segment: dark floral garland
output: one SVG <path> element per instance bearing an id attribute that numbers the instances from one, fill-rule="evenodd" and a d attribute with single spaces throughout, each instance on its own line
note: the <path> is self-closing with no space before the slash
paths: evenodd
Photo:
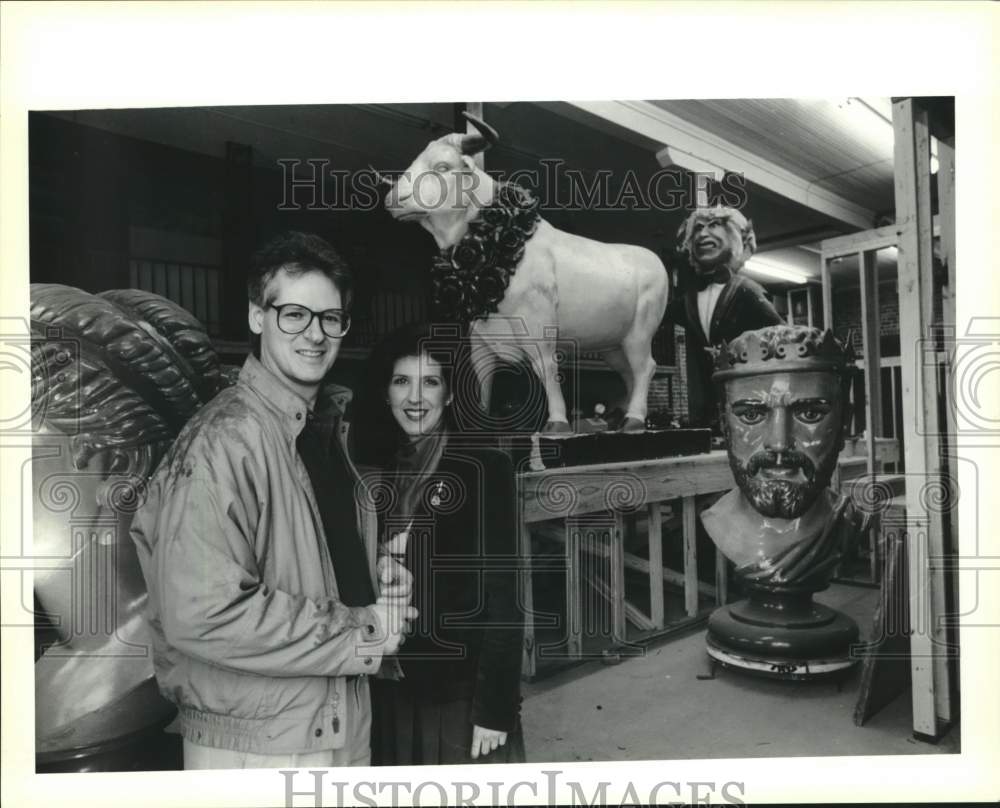
<path id="1" fill-rule="evenodd" d="M 525 244 L 535 233 L 540 217 L 538 213 L 539 201 L 527 190 L 516 184 L 503 183 L 497 185 L 493 201 L 469 223 L 468 231 L 457 244 L 441 250 L 432 267 L 433 299 L 436 317 L 451 322 L 458 322 L 465 326 L 496 311 L 506 293 L 510 280 L 524 254 Z"/>

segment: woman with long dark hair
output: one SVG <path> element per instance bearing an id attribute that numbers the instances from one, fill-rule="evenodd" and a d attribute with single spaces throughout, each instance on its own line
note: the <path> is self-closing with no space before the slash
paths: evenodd
<path id="1" fill-rule="evenodd" d="M 517 601 L 517 530 L 514 476 L 509 458 L 474 428 L 479 409 L 464 392 L 473 390 L 474 380 L 464 343 L 454 337 L 440 337 L 428 326 L 416 325 L 392 332 L 373 353 L 368 375 L 369 389 L 359 400 L 350 436 L 360 461 L 382 470 L 384 496 L 380 510 L 382 541 L 414 574 L 413 602 L 420 614 L 398 655 L 405 678 L 398 681 L 379 681 L 373 694 L 373 762 L 387 765 L 523 762 L 524 750 L 519 715 L 519 691 L 524 615 Z"/>

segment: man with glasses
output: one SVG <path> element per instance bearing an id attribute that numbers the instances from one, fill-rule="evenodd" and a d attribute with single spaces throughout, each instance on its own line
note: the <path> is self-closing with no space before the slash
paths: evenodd
<path id="1" fill-rule="evenodd" d="M 290 232 L 275 238 L 255 254 L 249 280 L 249 325 L 255 344 L 235 384 L 208 403 L 185 427 L 152 479 L 131 531 L 149 590 L 148 618 L 152 629 L 154 666 L 161 691 L 178 705 L 186 768 L 242 768 L 367 765 L 369 761 L 370 708 L 367 676 L 395 664 L 382 659 L 397 650 L 407 620 L 417 615 L 409 603 L 411 576 L 388 556 L 376 560 L 374 510 L 355 501 L 363 489 L 341 440 L 340 420 L 351 392 L 323 383 L 350 325 L 350 274 L 341 257 L 319 236 Z"/>

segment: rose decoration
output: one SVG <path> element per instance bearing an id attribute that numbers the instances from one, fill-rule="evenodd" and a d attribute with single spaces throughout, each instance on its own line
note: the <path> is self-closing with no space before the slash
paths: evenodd
<path id="1" fill-rule="evenodd" d="M 525 189 L 517 185 L 500 184 L 492 203 L 480 211 L 459 243 L 440 252 L 432 268 L 432 285 L 435 311 L 439 318 L 468 326 L 471 322 L 496 312 L 506 293 L 510 280 L 523 256 L 525 243 L 536 231 L 540 218 L 538 212 L 539 202 Z"/>

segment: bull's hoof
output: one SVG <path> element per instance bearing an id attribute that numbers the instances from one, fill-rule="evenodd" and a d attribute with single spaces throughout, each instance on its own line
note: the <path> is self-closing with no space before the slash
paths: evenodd
<path id="1" fill-rule="evenodd" d="M 620 431 L 625 432 L 638 432 L 645 431 L 645 422 L 635 417 L 627 417 L 622 424 Z"/>
<path id="2" fill-rule="evenodd" d="M 567 421 L 548 421 L 542 430 L 542 435 L 568 434 L 572 434 L 573 430 Z"/>

